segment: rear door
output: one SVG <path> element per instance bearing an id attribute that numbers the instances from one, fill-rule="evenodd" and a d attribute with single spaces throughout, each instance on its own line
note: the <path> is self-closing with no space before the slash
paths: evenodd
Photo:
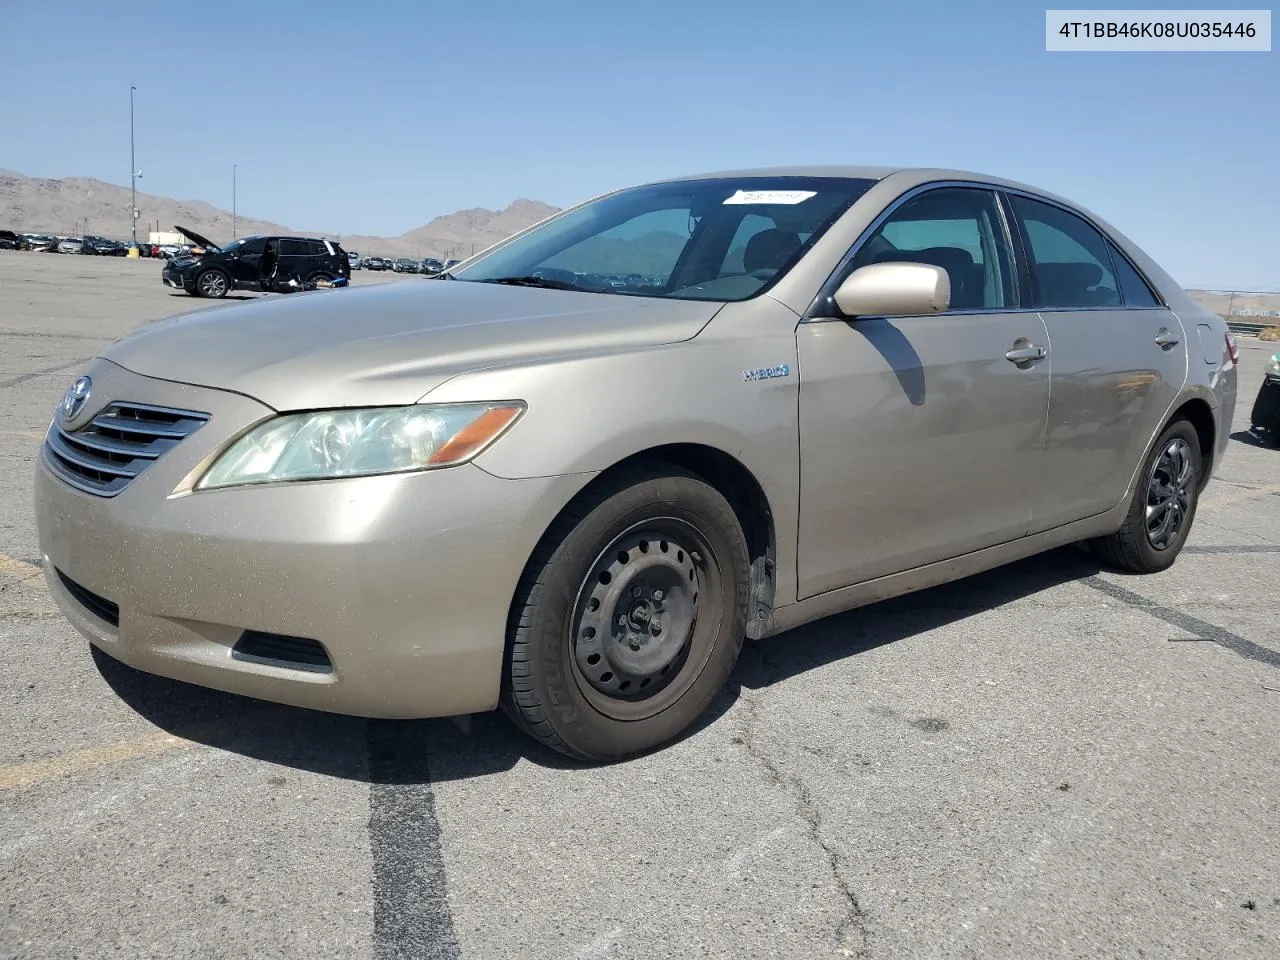
<path id="1" fill-rule="evenodd" d="M 867 263 L 903 260 L 930 263 L 948 270 L 952 287 L 951 310 L 930 316 L 806 320 L 797 327 L 801 484 L 798 577 L 801 598 L 953 557 L 1025 536 L 1031 519 L 1033 481 L 1041 451 L 1049 391 L 1048 360 L 1024 358 L 1046 344 L 1045 327 L 1036 312 L 1020 306 L 1009 237 L 996 193 L 988 188 L 940 186 L 907 199 L 867 238 L 832 284 Z"/>
<path id="2" fill-rule="evenodd" d="M 1040 531 L 1104 512 L 1119 503 L 1148 445 L 1164 422 L 1186 379 L 1186 338 L 1180 322 L 1121 252 L 1084 218 L 1055 204 L 1019 194 L 1007 195 L 1027 255 L 1033 298 L 1048 331 L 1052 375 L 1044 456 L 1040 462 L 1032 531 Z"/>
<path id="3" fill-rule="evenodd" d="M 297 279 L 300 283 L 312 272 L 314 259 L 307 241 L 293 238 L 281 238 L 278 243 L 279 265 L 276 274 L 277 281 L 286 283 L 291 279 Z"/>

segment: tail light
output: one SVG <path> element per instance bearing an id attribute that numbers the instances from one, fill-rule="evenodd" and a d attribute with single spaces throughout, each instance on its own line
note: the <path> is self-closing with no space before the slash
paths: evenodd
<path id="1" fill-rule="evenodd" d="M 1228 353 L 1233 364 L 1238 363 L 1239 353 L 1238 346 L 1232 333 L 1229 331 L 1224 334 L 1224 338 Z"/>

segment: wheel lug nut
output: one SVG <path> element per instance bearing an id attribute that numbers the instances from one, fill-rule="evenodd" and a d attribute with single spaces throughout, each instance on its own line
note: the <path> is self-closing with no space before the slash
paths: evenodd
<path id="1" fill-rule="evenodd" d="M 655 590 L 653 593 L 653 598 L 657 601 L 661 601 L 664 596 L 664 592 L 661 590 Z"/>
<path id="2" fill-rule="evenodd" d="M 634 586 L 632 589 L 632 593 L 633 597 L 638 598 L 642 595 L 642 589 L 638 586 Z"/>
<path id="3" fill-rule="evenodd" d="M 640 644 L 633 640 L 629 645 L 631 650 L 634 652 L 638 652 L 640 649 Z"/>
<path id="4" fill-rule="evenodd" d="M 620 626 L 626 626 L 627 622 L 627 618 L 625 614 L 620 614 L 617 621 Z"/>

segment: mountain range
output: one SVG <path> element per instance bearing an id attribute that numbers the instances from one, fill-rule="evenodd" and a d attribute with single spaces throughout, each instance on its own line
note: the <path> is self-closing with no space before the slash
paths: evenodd
<path id="1" fill-rule="evenodd" d="M 235 218 L 234 235 L 275 234 L 312 236 L 339 240 L 345 248 L 368 256 L 465 258 L 559 211 L 552 205 L 521 198 L 501 210 L 469 209 L 434 218 L 423 226 L 394 237 L 344 235 L 312 226 L 290 227 L 239 214 Z M 89 178 L 41 179 L 0 169 L 0 228 L 60 235 L 93 234 L 127 241 L 130 188 Z M 139 193 L 136 198 L 140 213 L 138 235 L 141 241 L 153 230 L 170 232 L 176 223 L 201 234 L 216 243 L 227 243 L 233 236 L 232 213 L 197 200 L 178 200 Z"/>

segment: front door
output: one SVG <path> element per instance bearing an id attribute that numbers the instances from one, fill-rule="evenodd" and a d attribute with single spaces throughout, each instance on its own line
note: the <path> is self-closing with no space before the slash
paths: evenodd
<path id="1" fill-rule="evenodd" d="M 1046 343 L 1045 327 L 1037 313 L 1020 308 L 1009 239 L 995 193 L 979 188 L 941 187 L 922 192 L 901 204 L 857 251 L 845 274 L 868 263 L 906 260 L 945 267 L 952 286 L 951 310 L 935 316 L 806 321 L 797 328 L 801 481 L 798 577 L 801 598 L 950 558 L 1026 535 L 1030 524 L 1033 482 L 1042 445 L 1049 394 L 1048 360 L 1033 357 Z"/>
<path id="2" fill-rule="evenodd" d="M 266 241 L 260 237 L 247 241 L 238 248 L 236 257 L 232 265 L 235 286 L 240 288 L 257 289 L 261 278 L 262 260 Z"/>
<path id="3" fill-rule="evenodd" d="M 1032 530 L 1040 531 L 1104 512 L 1119 504 L 1151 440 L 1164 422 L 1187 377 L 1187 343 L 1180 320 L 1164 305 L 1120 250 L 1083 219 L 1061 207 L 1015 194 L 1009 200 L 1025 238 L 1035 300 L 1047 327 L 1052 373 L 1045 450 L 1040 466 Z"/>

